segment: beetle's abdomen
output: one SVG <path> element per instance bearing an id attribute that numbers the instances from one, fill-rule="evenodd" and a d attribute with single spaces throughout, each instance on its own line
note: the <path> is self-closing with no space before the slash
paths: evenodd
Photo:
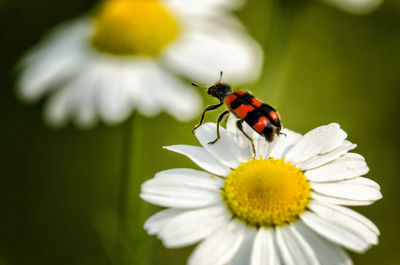
<path id="1" fill-rule="evenodd" d="M 278 113 L 270 106 L 255 98 L 247 92 L 239 91 L 231 94 L 225 99 L 225 103 L 231 112 L 238 118 L 245 121 L 245 122 L 261 135 L 265 136 L 269 141 L 273 139 L 273 134 L 280 131 L 281 127 L 280 119 Z"/>
<path id="2" fill-rule="evenodd" d="M 231 94 L 226 98 L 225 99 L 225 103 L 229 109 L 231 111 L 239 118 L 244 119 L 248 112 L 252 111 L 256 108 L 255 107 L 251 105 L 251 98 L 255 98 L 249 94 L 242 91 L 238 91 Z"/>

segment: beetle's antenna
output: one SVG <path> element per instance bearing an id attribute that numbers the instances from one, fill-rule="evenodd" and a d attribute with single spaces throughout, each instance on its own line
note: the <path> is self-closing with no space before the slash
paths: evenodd
<path id="1" fill-rule="evenodd" d="M 223 73 L 223 71 L 220 71 L 220 77 L 217 83 L 220 83 L 222 79 Z"/>
<path id="2" fill-rule="evenodd" d="M 192 82 L 192 86 L 198 87 L 202 88 L 207 89 L 207 87 L 202 86 L 196 83 Z"/>

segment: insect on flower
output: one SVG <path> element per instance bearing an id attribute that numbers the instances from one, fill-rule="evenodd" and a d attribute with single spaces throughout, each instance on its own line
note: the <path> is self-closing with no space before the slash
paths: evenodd
<path id="1" fill-rule="evenodd" d="M 199 124 L 194 127 L 193 132 L 202 125 L 206 111 L 214 110 L 220 107 L 225 103 L 228 109 L 228 110 L 219 115 L 217 122 L 217 138 L 208 144 L 215 144 L 220 138 L 219 125 L 223 118 L 231 113 L 232 113 L 239 119 L 236 124 L 239 130 L 250 140 L 254 154 L 255 156 L 255 149 L 253 139 L 243 131 L 243 122 L 245 122 L 254 130 L 269 142 L 273 141 L 275 134 L 277 135 L 281 134 L 282 125 L 277 111 L 272 107 L 257 99 L 248 92 L 246 91 L 240 91 L 232 92 L 230 85 L 221 82 L 223 73 L 221 70 L 220 75 L 220 79 L 216 82 L 206 87 L 201 86 L 193 82 L 192 85 L 206 89 L 208 94 L 220 100 L 220 103 L 206 107 L 202 113 Z"/>

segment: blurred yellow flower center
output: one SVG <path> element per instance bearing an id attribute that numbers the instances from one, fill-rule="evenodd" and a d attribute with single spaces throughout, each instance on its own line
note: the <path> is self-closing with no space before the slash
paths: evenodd
<path id="1" fill-rule="evenodd" d="M 177 37 L 179 32 L 178 23 L 168 10 L 163 7 L 158 0 L 106 0 L 97 11 L 94 18 L 95 30 L 92 40 L 92 44 L 99 50 L 103 52 L 120 55 L 157 56 L 163 49 L 167 45 Z"/>
<path id="2" fill-rule="evenodd" d="M 232 170 L 230 176 L 226 179 L 222 194 L 228 207 L 234 216 L 250 225 L 259 226 L 276 226 L 292 222 L 305 210 L 310 198 L 310 186 L 301 170 L 288 163 L 283 160 L 268 158 L 270 159 L 251 160 L 242 164 L 236 169 Z"/>

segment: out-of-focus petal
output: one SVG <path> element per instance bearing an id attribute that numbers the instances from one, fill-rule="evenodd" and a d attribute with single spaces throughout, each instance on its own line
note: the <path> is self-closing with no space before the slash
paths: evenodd
<path id="1" fill-rule="evenodd" d="M 384 0 L 322 0 L 324 1 L 348 12 L 351 13 L 360 15 L 369 13 L 377 8 L 383 1 Z"/>
<path id="2" fill-rule="evenodd" d="M 167 49 L 163 56 L 163 60 L 166 66 L 174 72 L 183 74 L 193 80 L 197 80 L 206 83 L 215 82 L 218 78 L 219 71 L 224 71 L 223 79 L 233 83 L 254 80 L 258 77 L 261 69 L 262 61 L 262 51 L 258 44 L 243 33 L 220 25 L 215 25 L 211 27 L 199 27 L 192 30 L 185 35 L 178 41 Z"/>

